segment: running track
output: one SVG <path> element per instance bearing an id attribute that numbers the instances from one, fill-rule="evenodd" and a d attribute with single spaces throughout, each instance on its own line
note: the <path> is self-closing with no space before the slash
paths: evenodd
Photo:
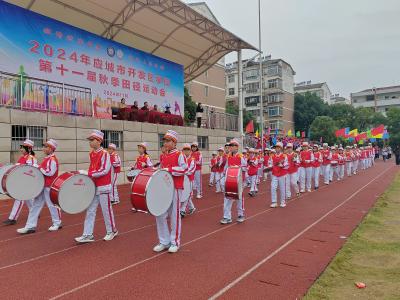
<path id="1" fill-rule="evenodd" d="M 285 209 L 269 209 L 269 182 L 261 182 L 259 195 L 254 198 L 246 197 L 246 223 L 221 226 L 219 222 L 222 212 L 222 196 L 205 186 L 205 198 L 195 201 L 198 210 L 194 215 L 183 219 L 182 236 L 183 245 L 177 254 L 153 253 L 152 248 L 157 242 L 154 218 L 145 214 L 130 212 L 130 204 L 126 201 L 129 187 L 121 186 L 120 192 L 124 201 L 114 208 L 119 236 L 109 243 L 101 240 L 104 234 L 104 225 L 99 208 L 95 231 L 97 242 L 90 244 L 76 246 L 72 239 L 82 233 L 84 215 L 64 215 L 64 229 L 54 233 L 46 232 L 50 222 L 48 211 L 44 208 L 36 234 L 24 236 L 17 235 L 15 230 L 26 220 L 26 207 L 20 218 L 19 224 L 0 228 L 0 279 L 3 297 L 9 299 L 121 299 L 125 298 L 150 299 L 294 299 L 303 295 L 327 265 L 382 192 L 386 189 L 399 169 L 390 163 L 379 163 L 373 168 L 362 172 L 358 175 L 330 185 L 291 201 Z M 0 201 L 0 216 L 5 219 L 12 205 L 11 201 Z"/>

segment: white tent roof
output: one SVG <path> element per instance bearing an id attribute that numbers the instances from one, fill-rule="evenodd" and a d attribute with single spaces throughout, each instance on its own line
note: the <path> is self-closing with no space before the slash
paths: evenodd
<path id="1" fill-rule="evenodd" d="M 206 18 L 187 5 L 177 0 L 7 0 L 11 3 L 104 37 L 183 65 L 185 74 L 185 82 L 192 80 L 207 70 L 221 58 L 230 52 L 242 49 L 257 49 L 210 20 Z"/>

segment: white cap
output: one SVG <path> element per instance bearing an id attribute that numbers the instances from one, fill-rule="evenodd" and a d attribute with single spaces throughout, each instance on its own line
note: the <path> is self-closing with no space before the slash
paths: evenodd
<path id="1" fill-rule="evenodd" d="M 293 148 L 293 144 L 291 143 L 287 143 L 286 148 Z"/>
<path id="2" fill-rule="evenodd" d="M 234 145 L 239 146 L 239 142 L 235 139 L 232 139 L 229 144 L 232 145 Z"/>
<path id="3" fill-rule="evenodd" d="M 189 149 L 190 150 L 191 149 L 191 145 L 189 143 L 185 143 L 182 148 L 182 150 Z"/>
<path id="4" fill-rule="evenodd" d="M 218 147 L 218 151 L 224 151 L 224 147 L 220 147 L 219 149 Z"/>
<path id="5" fill-rule="evenodd" d="M 115 151 L 117 147 L 116 146 L 114 143 L 109 143 L 108 146 L 109 149 L 114 149 Z"/>
<path id="6" fill-rule="evenodd" d="M 307 141 L 306 142 L 305 140 L 302 144 L 302 146 L 307 146 L 308 148 L 309 144 Z"/>
<path id="7" fill-rule="evenodd" d="M 281 142 L 277 142 L 275 146 L 276 147 L 284 148 L 283 147 L 283 143 Z"/>
<path id="8" fill-rule="evenodd" d="M 25 139 L 25 141 L 21 144 L 24 146 L 30 147 L 34 147 L 34 143 L 33 141 L 29 139 Z"/>
<path id="9" fill-rule="evenodd" d="M 138 146 L 142 147 L 147 150 L 148 144 L 145 142 L 141 142 L 143 143 L 139 143 Z"/>
<path id="10" fill-rule="evenodd" d="M 250 147 L 249 152 L 253 152 L 253 153 L 257 151 L 253 148 L 251 148 Z"/>
<path id="11" fill-rule="evenodd" d="M 198 147 L 198 143 L 197 142 L 193 142 L 192 141 L 191 146 L 195 146 Z"/>
<path id="12" fill-rule="evenodd" d="M 323 143 L 323 147 L 328 147 L 328 143 Z"/>
<path id="13" fill-rule="evenodd" d="M 104 133 L 99 130 L 93 130 L 89 137 L 86 139 L 92 140 L 90 139 L 95 139 L 101 141 L 103 141 L 104 137 Z"/>
<path id="14" fill-rule="evenodd" d="M 50 139 L 44 144 L 50 146 L 52 148 L 54 149 L 52 150 L 56 150 L 56 149 L 58 145 L 57 143 L 54 139 Z"/>
<path id="15" fill-rule="evenodd" d="M 174 141 L 174 142 L 178 142 L 178 133 L 172 130 L 167 130 L 167 131 L 164 136 L 164 139 L 170 139 Z"/>

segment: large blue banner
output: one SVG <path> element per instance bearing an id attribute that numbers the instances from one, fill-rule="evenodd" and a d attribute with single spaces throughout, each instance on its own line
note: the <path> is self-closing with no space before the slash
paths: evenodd
<path id="1" fill-rule="evenodd" d="M 141 51 L 101 37 L 80 29 L 13 5 L 0 0 L 0 71 L 79 86 L 91 89 L 93 99 L 95 115 L 100 118 L 111 118 L 111 106 L 117 106 L 121 98 L 125 98 L 128 105 L 137 100 L 140 107 L 146 100 L 152 107 L 155 103 L 160 107 L 170 107 L 172 113 L 183 115 L 184 98 L 183 91 L 184 81 L 183 66 Z M 31 95 L 24 95 L 24 101 L 29 101 Z"/>

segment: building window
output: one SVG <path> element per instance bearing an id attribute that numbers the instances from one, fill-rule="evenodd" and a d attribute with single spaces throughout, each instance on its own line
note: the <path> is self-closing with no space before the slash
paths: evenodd
<path id="1" fill-rule="evenodd" d="M 259 75 L 259 70 L 257 69 L 252 69 L 254 70 L 250 70 L 246 71 L 244 75 L 246 81 L 247 80 L 253 80 L 258 79 Z"/>
<path id="2" fill-rule="evenodd" d="M 34 150 L 38 150 L 41 149 L 46 140 L 47 127 L 34 126 L 12 125 L 11 149 L 11 150 L 15 151 L 20 149 L 20 146 L 25 139 L 31 139 L 34 143 Z"/>
<path id="3" fill-rule="evenodd" d="M 107 148 L 110 143 L 111 143 L 115 144 L 118 150 L 123 149 L 123 144 L 122 137 L 123 133 L 122 131 L 118 131 L 102 130 L 102 131 L 104 134 L 104 139 L 102 145 L 105 148 Z"/>
<path id="4" fill-rule="evenodd" d="M 235 89 L 233 88 L 229 88 L 228 93 L 230 95 L 234 95 L 235 93 Z"/>
<path id="5" fill-rule="evenodd" d="M 268 107 L 268 115 L 269 117 L 278 116 L 282 115 L 282 107 L 278 106 L 271 106 L 273 107 Z"/>
<path id="6" fill-rule="evenodd" d="M 228 82 L 231 83 L 235 82 L 235 75 L 228 75 Z"/>
<path id="7" fill-rule="evenodd" d="M 275 121 L 270 121 L 269 123 L 269 127 L 271 130 L 275 130 L 277 129 L 279 130 L 283 128 L 283 125 L 281 121 L 277 120 Z"/>
<path id="8" fill-rule="evenodd" d="M 252 83 L 246 84 L 244 85 L 246 93 L 258 93 L 259 89 L 259 82 L 254 82 L 256 83 Z"/>
<path id="9" fill-rule="evenodd" d="M 281 75 L 281 67 L 278 65 L 271 65 L 266 68 L 264 68 L 264 75 L 271 76 L 276 76 Z"/>
<path id="10" fill-rule="evenodd" d="M 210 87 L 206 86 L 205 85 L 204 90 L 205 97 L 208 97 L 209 93 L 209 88 Z"/>
<path id="11" fill-rule="evenodd" d="M 281 95 L 279 94 L 271 94 L 267 96 L 267 102 L 270 103 L 275 103 L 280 101 L 280 99 Z"/>
<path id="12" fill-rule="evenodd" d="M 273 80 L 268 80 L 268 88 L 279 88 L 279 80 L 277 79 L 271 79 Z"/>
<path id="13" fill-rule="evenodd" d="M 367 95 L 366 97 L 366 101 L 374 101 L 375 100 L 375 96 L 373 95 Z"/>
<path id="14" fill-rule="evenodd" d="M 206 150 L 208 150 L 208 136 L 198 136 L 198 139 L 199 149 Z"/>
<path id="15" fill-rule="evenodd" d="M 252 97 L 246 97 L 245 100 L 245 106 L 258 106 L 259 101 L 260 97 L 259 96 L 256 96 Z"/>

